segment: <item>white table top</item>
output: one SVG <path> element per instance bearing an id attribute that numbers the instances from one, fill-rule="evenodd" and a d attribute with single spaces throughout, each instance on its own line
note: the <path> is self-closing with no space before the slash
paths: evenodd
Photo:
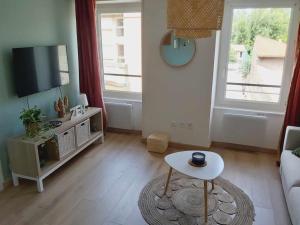
<path id="1" fill-rule="evenodd" d="M 167 155 L 165 158 L 166 163 L 171 167 L 179 172 L 189 176 L 204 180 L 212 180 L 218 177 L 223 172 L 224 166 L 224 162 L 221 156 L 216 153 L 207 151 L 181 151 L 183 152 L 179 152 Z M 206 155 L 206 159 L 207 165 L 204 167 L 197 167 L 191 166 L 188 162 L 192 157 L 192 153 L 194 153 L 195 152 L 201 152 L 205 154 Z"/>

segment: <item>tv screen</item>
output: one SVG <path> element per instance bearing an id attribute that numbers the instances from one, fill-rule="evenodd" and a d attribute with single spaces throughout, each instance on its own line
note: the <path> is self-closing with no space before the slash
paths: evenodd
<path id="1" fill-rule="evenodd" d="M 57 46 L 29 47 L 23 48 L 15 48 L 12 50 L 13 56 L 13 62 L 14 78 L 15 82 L 16 92 L 19 97 L 27 96 L 35 93 L 48 90 L 52 88 L 64 85 L 69 83 L 69 73 L 67 55 L 67 50 L 65 45 L 59 45 Z"/>

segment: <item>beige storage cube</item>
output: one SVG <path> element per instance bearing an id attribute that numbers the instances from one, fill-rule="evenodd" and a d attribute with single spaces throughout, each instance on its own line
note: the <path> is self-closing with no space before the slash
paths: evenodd
<path id="1" fill-rule="evenodd" d="M 148 151 L 152 152 L 163 153 L 167 150 L 168 146 L 169 137 L 167 134 L 163 133 L 154 133 L 150 135 L 149 135 L 147 139 L 147 147 Z"/>

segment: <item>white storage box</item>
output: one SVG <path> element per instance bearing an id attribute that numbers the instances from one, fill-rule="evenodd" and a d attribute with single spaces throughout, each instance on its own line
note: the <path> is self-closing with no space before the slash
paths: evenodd
<path id="1" fill-rule="evenodd" d="M 90 136 L 90 121 L 89 119 L 77 125 L 76 126 L 76 133 L 77 147 L 79 147 L 86 143 L 89 140 Z"/>
<path id="2" fill-rule="evenodd" d="M 68 130 L 63 133 L 62 133 L 57 136 L 58 140 L 59 150 L 59 155 L 60 159 L 67 155 L 76 149 L 75 146 L 75 135 L 74 127 L 72 127 L 72 128 Z"/>

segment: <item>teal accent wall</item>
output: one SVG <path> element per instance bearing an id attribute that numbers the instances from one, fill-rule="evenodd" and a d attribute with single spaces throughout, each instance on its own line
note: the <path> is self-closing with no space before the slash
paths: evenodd
<path id="1" fill-rule="evenodd" d="M 16 136 L 24 132 L 23 126 L 19 118 L 19 114 L 22 109 L 26 107 L 26 97 L 20 98 L 15 95 L 12 77 L 11 49 L 15 47 L 37 46 L 63 44 L 66 44 L 68 48 L 68 56 L 70 75 L 70 84 L 63 87 L 62 92 L 70 98 L 71 105 L 75 105 L 78 101 L 79 87 L 76 29 L 75 10 L 75 5 L 74 0 L 0 0 L 0 158 L 5 179 L 10 178 L 6 143 L 8 137 Z M 53 102 L 60 96 L 58 88 L 29 96 L 30 107 L 36 105 L 41 108 L 44 114 L 50 117 L 54 117 L 56 115 L 53 109 Z"/>

